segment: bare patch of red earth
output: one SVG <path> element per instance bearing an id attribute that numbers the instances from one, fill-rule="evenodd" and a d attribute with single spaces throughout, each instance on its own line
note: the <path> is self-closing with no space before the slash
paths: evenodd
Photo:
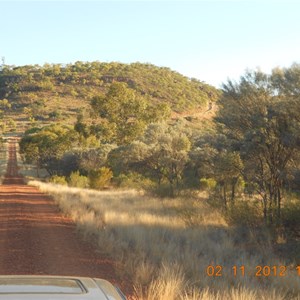
<path id="1" fill-rule="evenodd" d="M 9 156 L 6 175 L 0 188 L 0 275 L 50 275 L 81 276 L 94 277 L 106 279 L 119 286 L 129 297 L 132 292 L 132 289 L 128 282 L 121 281 L 116 275 L 114 262 L 108 257 L 98 252 L 95 246 L 81 238 L 76 231 L 76 226 L 72 220 L 61 213 L 52 198 L 42 193 L 36 188 L 25 184 L 22 177 L 18 173 L 15 140 L 10 140 L 8 148 Z"/>

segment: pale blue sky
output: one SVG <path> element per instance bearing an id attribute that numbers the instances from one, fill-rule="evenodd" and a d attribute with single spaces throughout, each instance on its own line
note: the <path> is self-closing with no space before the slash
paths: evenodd
<path id="1" fill-rule="evenodd" d="M 211 84 L 218 86 L 228 78 L 237 79 L 243 74 L 246 68 L 253 69 L 259 67 L 266 72 L 277 66 L 288 67 L 294 62 L 300 62 L 300 2 L 296 1 L 257 0 L 247 1 L 178 1 L 95 1 L 0 1 L 0 55 L 5 57 L 6 64 L 17 65 L 53 63 L 71 63 L 77 61 L 115 61 L 127 63 L 139 61 L 168 67 L 190 77 L 194 77 Z"/>

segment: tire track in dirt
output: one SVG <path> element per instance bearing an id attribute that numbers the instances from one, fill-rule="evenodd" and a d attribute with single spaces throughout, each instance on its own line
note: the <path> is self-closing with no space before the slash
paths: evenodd
<path id="1" fill-rule="evenodd" d="M 18 174 L 18 170 L 16 156 L 16 141 L 11 139 L 8 146 L 9 156 L 7 167 L 7 172 L 0 188 L 0 274 L 7 275 L 27 274 L 38 275 L 50 275 L 83 276 L 103 278 L 108 280 L 120 286 L 126 294 L 131 293 L 131 289 L 128 284 L 117 279 L 113 261 L 97 252 L 96 248 L 91 244 L 80 239 L 76 232 L 76 226 L 71 219 L 62 215 L 52 198 L 42 193 L 36 188 L 25 184 L 22 177 Z"/>

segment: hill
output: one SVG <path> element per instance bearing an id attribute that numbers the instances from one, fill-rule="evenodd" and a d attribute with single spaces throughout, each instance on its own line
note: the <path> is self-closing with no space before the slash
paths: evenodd
<path id="1" fill-rule="evenodd" d="M 95 96 L 105 94 L 113 82 L 124 82 L 153 104 L 160 103 L 167 103 L 173 112 L 172 116 L 181 114 L 186 111 L 203 110 L 207 109 L 207 105 L 218 98 L 220 92 L 215 88 L 196 79 L 191 79 L 165 67 L 160 67 L 150 64 L 137 63 L 127 64 L 113 62 L 109 63 L 97 62 L 77 62 L 73 64 L 64 65 L 60 64 L 31 65 L 15 67 L 4 65 L 0 71 L 0 99 L 8 101 L 0 103 L 1 109 L 6 112 L 6 118 L 10 118 L 23 124 L 37 120 L 44 122 L 58 121 L 69 123 L 74 123 L 78 111 L 90 110 L 90 99 Z"/>

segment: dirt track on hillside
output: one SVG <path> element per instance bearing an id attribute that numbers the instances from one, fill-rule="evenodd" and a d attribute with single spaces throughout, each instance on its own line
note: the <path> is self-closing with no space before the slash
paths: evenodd
<path id="1" fill-rule="evenodd" d="M 2 185 L 0 187 L 0 274 L 7 275 L 25 274 L 48 275 L 85 276 L 103 278 L 117 284 L 127 293 L 131 290 L 129 286 L 123 282 L 118 281 L 114 269 L 114 263 L 109 258 L 97 253 L 96 248 L 89 243 L 82 240 L 76 232 L 76 227 L 72 220 L 62 215 L 52 199 L 48 196 L 40 192 L 37 188 L 25 185 L 22 177 L 18 175 L 15 141 L 11 140 L 8 147 L 9 153 L 9 159 L 7 167 L 7 172 Z"/>

